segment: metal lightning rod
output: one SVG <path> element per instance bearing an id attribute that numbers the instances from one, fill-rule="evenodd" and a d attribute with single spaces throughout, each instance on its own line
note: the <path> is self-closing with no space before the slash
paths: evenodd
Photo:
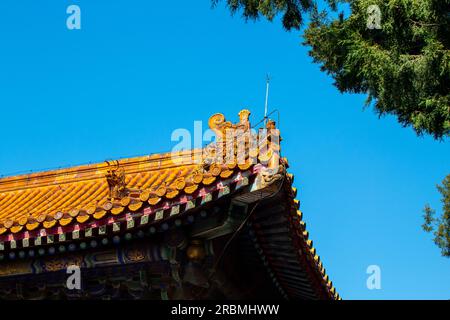
<path id="1" fill-rule="evenodd" d="M 268 106 L 269 88 L 270 80 L 270 76 L 268 73 L 266 76 L 266 92 L 265 101 L 264 118 L 264 123 L 267 124 L 267 120 Z"/>

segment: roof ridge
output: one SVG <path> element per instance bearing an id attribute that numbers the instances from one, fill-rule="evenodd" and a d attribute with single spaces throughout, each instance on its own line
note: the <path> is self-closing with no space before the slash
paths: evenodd
<path id="1" fill-rule="evenodd" d="M 192 149 L 183 151 L 162 153 L 114 160 L 106 160 L 102 162 L 80 165 L 57 169 L 12 176 L 0 178 L 0 192 L 5 192 L 18 190 L 26 188 L 39 187 L 53 185 L 59 185 L 79 181 L 93 180 L 103 178 L 112 165 L 107 162 L 114 162 L 127 173 L 135 173 L 153 171 L 172 168 L 183 165 L 194 164 L 193 157 L 196 154 L 201 153 L 203 149 Z"/>

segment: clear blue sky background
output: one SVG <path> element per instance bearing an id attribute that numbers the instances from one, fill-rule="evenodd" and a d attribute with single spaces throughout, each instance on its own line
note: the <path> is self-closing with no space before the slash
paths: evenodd
<path id="1" fill-rule="evenodd" d="M 265 74 L 269 71 L 273 77 L 270 95 L 270 107 L 280 109 L 280 126 L 283 138 L 282 151 L 289 159 L 308 229 L 330 276 L 344 299 L 450 299 L 450 260 L 442 257 L 428 234 L 421 231 L 423 205 L 427 202 L 440 209 L 439 195 L 435 187 L 449 172 L 450 147 L 448 142 L 438 142 L 428 137 L 418 138 L 411 129 L 401 127 L 393 117 L 378 118 L 371 109 L 363 110 L 364 96 L 342 95 L 332 85 L 332 80 L 320 71 L 307 55 L 307 48 L 301 46 L 300 32 L 285 33 L 278 21 L 271 23 L 264 21 L 246 23 L 238 16 L 232 17 L 222 4 L 212 11 L 210 1 L 62 0 L 1 0 L 0 5 L 0 93 L 1 127 L 0 170 L 2 174 L 64 166 L 171 150 L 175 143 L 170 140 L 172 131 L 177 128 L 193 129 L 193 120 L 207 120 L 212 113 L 221 112 L 234 121 L 242 107 L 251 108 L 253 123 L 263 117 Z M 66 7 L 71 4 L 79 4 L 82 11 L 82 30 L 66 29 Z M 380 265 L 382 290 L 366 289 L 366 267 L 372 264 Z"/>

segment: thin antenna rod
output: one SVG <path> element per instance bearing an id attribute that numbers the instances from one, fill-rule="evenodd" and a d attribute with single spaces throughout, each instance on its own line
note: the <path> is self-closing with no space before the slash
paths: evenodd
<path id="1" fill-rule="evenodd" d="M 265 125 L 267 122 L 268 104 L 269 88 L 270 80 L 270 76 L 268 73 L 266 76 L 266 88 L 265 105 L 264 115 Z"/>

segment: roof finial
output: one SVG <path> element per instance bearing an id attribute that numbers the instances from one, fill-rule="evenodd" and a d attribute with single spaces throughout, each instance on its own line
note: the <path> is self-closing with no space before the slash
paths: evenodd
<path id="1" fill-rule="evenodd" d="M 119 199 L 125 195 L 126 187 L 126 183 L 125 174 L 124 170 L 120 168 L 119 161 L 115 160 L 116 168 L 112 168 L 112 163 L 108 161 L 104 161 L 108 164 L 108 167 L 106 177 L 109 188 L 109 199 Z"/>
<path id="2" fill-rule="evenodd" d="M 250 117 L 251 112 L 247 109 L 243 109 L 238 113 L 240 120 L 239 124 L 244 127 L 244 130 L 249 130 L 250 128 L 249 115 Z"/>

